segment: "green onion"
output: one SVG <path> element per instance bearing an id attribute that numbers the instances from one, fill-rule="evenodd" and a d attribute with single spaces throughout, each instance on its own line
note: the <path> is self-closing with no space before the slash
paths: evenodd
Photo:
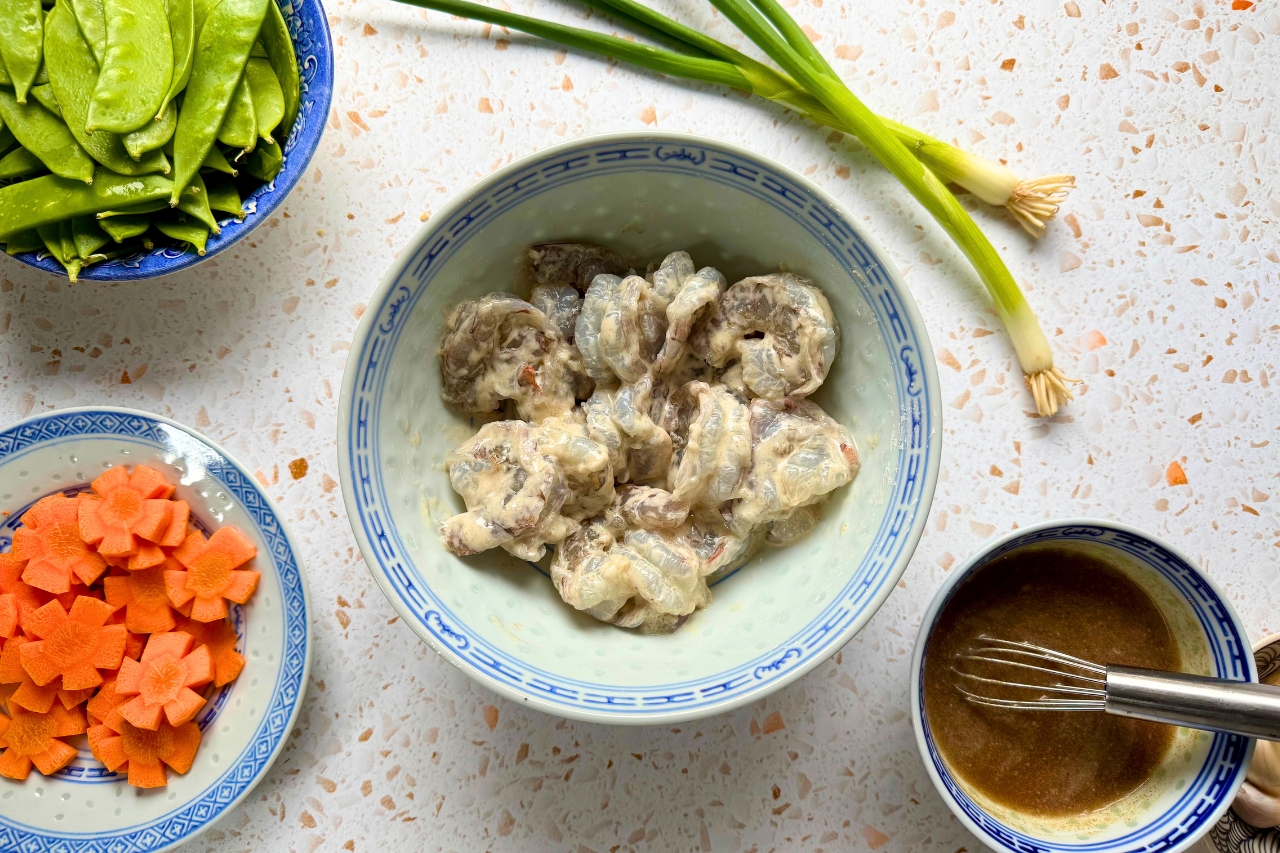
<path id="1" fill-rule="evenodd" d="M 1020 183 L 1011 172 L 897 123 L 887 123 L 875 115 L 850 91 L 785 10 L 774 0 L 710 0 L 713 4 L 784 70 L 779 72 L 631 0 L 585 0 L 591 5 L 624 18 L 635 30 L 663 41 L 676 41 L 681 51 L 667 50 L 486 7 L 463 0 L 399 0 L 406 3 L 518 30 L 571 47 L 633 63 L 665 74 L 729 86 L 787 104 L 822 124 L 856 135 L 934 217 L 967 256 L 984 282 L 1008 331 L 1040 415 L 1051 416 L 1072 397 L 1066 376 L 1054 364 L 1046 337 L 1012 275 L 985 235 L 941 180 L 959 183 L 986 202 L 1007 206 L 1030 233 L 1040 231 L 1072 184 L 1068 175 Z"/>

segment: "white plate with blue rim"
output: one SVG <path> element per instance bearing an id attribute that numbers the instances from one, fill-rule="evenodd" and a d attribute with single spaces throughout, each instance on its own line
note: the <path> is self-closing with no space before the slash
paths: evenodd
<path id="1" fill-rule="evenodd" d="M 264 776 L 280 752 L 300 710 L 310 666 L 309 601 L 306 578 L 299 552 L 272 502 L 246 469 L 210 440 L 170 420 L 143 412 L 114 408 L 78 408 L 36 415 L 0 431 L 0 509 L 8 512 L 0 529 L 0 550 L 7 551 L 24 511 L 39 499 L 54 493 L 77 494 L 110 466 L 147 464 L 178 486 L 174 496 L 190 503 L 193 524 L 208 533 L 224 525 L 236 525 L 259 550 L 250 567 L 262 573 L 259 587 L 247 606 L 231 605 L 231 616 L 246 665 L 236 682 L 206 692 L 207 703 L 196 718 L 204 737 L 190 771 L 182 776 L 168 770 L 168 786 L 145 791 L 129 786 L 123 774 L 111 773 L 93 758 L 84 739 L 69 740 L 81 753 L 70 765 L 49 778 L 33 769 L 26 782 L 0 778 L 0 850 L 33 853 L 117 851 L 160 853 L 197 836 L 238 804 Z"/>
<path id="2" fill-rule="evenodd" d="M 630 133 L 588 138 L 553 147 L 497 170 L 439 212 L 408 244 L 369 301 L 349 355 L 339 405 L 339 463 L 346 507 L 367 566 L 405 622 L 437 652 L 481 683 L 517 701 L 555 714 L 605 723 L 665 724 L 727 711 L 790 684 L 834 653 L 863 627 L 894 588 L 918 542 L 937 480 L 941 435 L 939 390 L 932 352 L 913 299 L 885 255 L 835 200 L 801 177 L 750 151 L 720 141 L 678 134 Z M 442 466 L 446 454 L 476 431 L 474 421 L 443 406 L 435 353 L 449 308 L 497 289 L 528 293 L 524 256 L 529 245 L 556 240 L 601 243 L 643 264 L 674 250 L 688 250 L 697 265 L 717 266 L 731 281 L 784 266 L 822 288 L 842 329 L 842 351 L 814 401 L 853 430 L 863 466 L 854 482 L 834 495 L 817 530 L 792 547 L 767 552 L 713 586 L 714 601 L 671 636 L 641 636 L 593 620 L 565 605 L 541 570 L 497 550 L 460 560 L 439 544 L 438 522 L 463 509 Z"/>

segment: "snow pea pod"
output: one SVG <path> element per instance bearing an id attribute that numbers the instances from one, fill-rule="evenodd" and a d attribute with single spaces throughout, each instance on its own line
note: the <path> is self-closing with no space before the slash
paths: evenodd
<path id="1" fill-rule="evenodd" d="M 166 107 L 160 118 L 123 137 L 123 144 L 130 157 L 138 161 L 145 153 L 160 149 L 171 139 L 175 131 L 177 122 L 177 107 L 171 101 Z"/>
<path id="2" fill-rule="evenodd" d="M 145 214 L 125 215 L 99 220 L 98 225 L 117 243 L 122 243 L 126 240 L 144 234 L 150 226 L 150 216 Z"/>
<path id="3" fill-rule="evenodd" d="M 67 273 L 71 281 L 76 281 L 82 265 L 79 258 L 73 256 L 69 257 L 62 239 L 62 227 L 58 222 L 37 227 L 37 232 L 49 253 L 57 260 Z"/>
<path id="4" fill-rule="evenodd" d="M 42 61 L 43 41 L 43 15 L 40 0 L 0 0 L 0 59 L 7 73 L 9 84 L 14 86 L 17 103 L 25 104 L 30 87 L 34 84 Z"/>
<path id="5" fill-rule="evenodd" d="M 269 0 L 267 13 L 259 36 L 278 79 L 285 102 L 285 109 L 277 136 L 282 145 L 286 143 L 299 110 L 300 98 L 300 77 L 293 43 L 286 23 L 279 7 L 274 0 Z"/>
<path id="6" fill-rule="evenodd" d="M 77 254 L 80 258 L 88 260 L 99 252 L 111 239 L 101 227 L 94 217 L 90 215 L 74 218 L 71 222 L 71 231 Z"/>
<path id="7" fill-rule="evenodd" d="M 0 88 L 0 117 L 22 145 L 41 160 L 54 174 L 65 178 L 76 179 L 88 184 L 94 181 L 94 162 L 77 142 L 65 123 L 38 103 L 19 104 L 14 95 Z"/>
<path id="8" fill-rule="evenodd" d="M 29 91 L 30 95 L 40 104 L 59 118 L 65 120 L 61 107 L 57 99 L 56 94 L 49 83 L 33 86 Z"/>
<path id="9" fill-rule="evenodd" d="M 272 131 L 278 127 L 284 115 L 285 104 L 282 89 L 269 60 L 251 57 L 246 65 L 245 76 L 252 96 L 258 135 L 266 142 L 274 142 Z"/>
<path id="10" fill-rule="evenodd" d="M 29 175 L 44 169 L 44 165 L 34 154 L 19 146 L 0 159 L 0 179 L 7 179 Z"/>
<path id="11" fill-rule="evenodd" d="M 17 145 L 17 141 L 12 134 L 0 119 L 0 154 L 7 153 Z"/>
<path id="12" fill-rule="evenodd" d="M 245 168 L 246 173 L 263 181 L 269 183 L 278 175 L 283 166 L 283 158 L 280 146 L 277 142 L 259 144 Z"/>
<path id="13" fill-rule="evenodd" d="M 74 239 L 72 229 L 72 225 L 70 220 L 62 220 L 58 225 L 58 231 L 62 249 L 62 257 L 69 261 L 75 259 L 80 258 Z"/>
<path id="14" fill-rule="evenodd" d="M 256 144 L 257 134 L 257 126 L 255 108 L 247 77 L 242 76 L 228 106 L 227 112 L 217 138 L 219 142 L 232 148 L 240 149 L 247 153 L 252 151 Z"/>
<path id="15" fill-rule="evenodd" d="M 11 87 L 14 85 L 7 70 L 4 65 L 3 61 L 0 61 L 0 86 L 7 86 Z M 43 62 L 32 85 L 37 85 L 49 82 Z"/>
<path id="16" fill-rule="evenodd" d="M 174 68 L 172 44 L 168 19 L 162 0 L 103 0 L 107 39 L 106 53 L 90 103 L 85 131 L 106 130 L 122 134 L 137 130 L 160 113 L 163 101 L 169 90 Z"/>
<path id="17" fill-rule="evenodd" d="M 161 233 L 175 240 L 187 243 L 202 256 L 206 254 L 207 243 L 209 231 L 203 224 L 188 221 L 185 217 L 165 218 L 156 220 L 153 224 Z"/>
<path id="18" fill-rule="evenodd" d="M 37 231 L 33 229 L 28 231 L 20 232 L 9 237 L 6 243 L 5 251 L 8 255 L 15 255 L 21 253 L 39 251 L 44 245 Z"/>
<path id="19" fill-rule="evenodd" d="M 50 12 L 46 24 L 46 65 L 50 68 L 51 85 L 59 100 L 72 134 L 93 159 L 115 172 L 126 176 L 169 171 L 168 161 L 159 150 L 134 159 L 119 135 L 103 130 L 89 135 L 85 130 L 92 95 L 99 81 L 98 69 L 87 41 L 78 27 L 74 15 L 61 3 Z M 149 125 L 160 124 L 148 119 Z M 141 133 L 152 130 L 147 126 Z"/>
<path id="20" fill-rule="evenodd" d="M 210 231 L 215 234 L 220 234 L 220 228 L 210 208 L 207 189 L 201 176 L 197 174 L 183 192 L 177 206 L 177 210 L 188 215 L 188 217 L 201 223 Z"/>
<path id="21" fill-rule="evenodd" d="M 233 94 L 243 73 L 253 43 L 259 31 L 271 0 L 222 0 L 209 14 L 197 41 L 190 81 L 187 86 L 174 140 L 175 176 L 172 199 L 175 206 L 182 191 L 197 172 L 217 137 Z"/>
<path id="22" fill-rule="evenodd" d="M 238 192 L 232 182 L 220 177 L 216 177 L 207 184 L 208 200 L 211 210 L 228 213 L 239 219 L 246 215 Z"/>
<path id="23" fill-rule="evenodd" d="M 238 171 L 230 164 L 221 150 L 216 146 L 211 146 L 202 163 L 200 168 L 214 170 L 234 177 L 238 175 Z"/>
<path id="24" fill-rule="evenodd" d="M 194 0 L 165 0 L 171 38 L 173 55 L 173 71 L 170 85 L 163 102 L 167 106 L 177 94 L 183 90 L 189 81 L 195 42 Z M 161 118 L 162 113 L 156 117 Z"/>
<path id="25" fill-rule="evenodd" d="M 81 32 L 99 66 L 106 60 L 106 26 L 102 0 L 68 0 L 71 10 Z"/>
<path id="26" fill-rule="evenodd" d="M 77 180 L 51 175 L 35 178 L 0 188 L 0 241 L 14 234 L 74 217 L 116 208 L 123 208 L 165 198 L 172 192 L 173 182 L 159 175 L 128 177 L 115 174 L 100 167 L 91 186 Z"/>

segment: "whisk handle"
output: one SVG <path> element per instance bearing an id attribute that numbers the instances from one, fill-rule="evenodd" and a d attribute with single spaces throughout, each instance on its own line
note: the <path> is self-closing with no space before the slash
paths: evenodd
<path id="1" fill-rule="evenodd" d="M 1107 666 L 1104 708 L 1107 713 L 1204 730 L 1217 731 L 1280 741 L 1280 688 L 1261 684 L 1119 666 Z"/>

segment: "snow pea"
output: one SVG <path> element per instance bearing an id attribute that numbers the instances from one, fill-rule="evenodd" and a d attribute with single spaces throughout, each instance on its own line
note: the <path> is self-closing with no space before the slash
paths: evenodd
<path id="1" fill-rule="evenodd" d="M 11 87 L 14 85 L 7 70 L 4 65 L 3 61 L 0 61 L 0 86 L 7 86 Z M 37 85 L 49 82 L 45 68 L 43 62 L 32 85 Z"/>
<path id="2" fill-rule="evenodd" d="M 28 231 L 20 232 L 11 236 L 6 242 L 5 253 L 12 255 L 40 250 L 44 245 L 35 229 Z"/>
<path id="3" fill-rule="evenodd" d="M 18 147 L 0 159 L 0 179 L 7 179 L 29 175 L 44 169 L 44 165 L 39 159 L 24 148 Z"/>
<path id="4" fill-rule="evenodd" d="M 0 154 L 7 153 L 17 145 L 17 141 L 12 134 L 0 119 Z"/>
<path id="5" fill-rule="evenodd" d="M 144 153 L 160 149 L 171 139 L 175 131 L 177 122 L 177 106 L 170 101 L 158 120 L 150 122 L 142 128 L 123 137 L 123 144 L 130 157 L 136 160 L 140 159 Z"/>
<path id="6" fill-rule="evenodd" d="M 49 83 L 33 86 L 29 91 L 30 95 L 40 104 L 59 118 L 66 121 L 54 91 Z"/>
<path id="7" fill-rule="evenodd" d="M 0 0 L 0 57 L 10 84 L 14 86 L 17 103 L 25 104 L 30 87 L 34 84 L 42 61 L 43 41 L 43 14 L 40 0 Z"/>
<path id="8" fill-rule="evenodd" d="M 246 74 L 242 76 L 229 103 L 226 115 L 217 137 L 218 141 L 227 146 L 249 152 L 255 147 L 258 134 L 254 102 Z"/>
<path id="9" fill-rule="evenodd" d="M 178 241 L 187 243 L 202 256 L 206 254 L 207 243 L 209 232 L 204 225 L 188 221 L 185 217 L 178 217 L 157 219 L 153 224 L 156 229 L 166 236 Z"/>
<path id="10" fill-rule="evenodd" d="M 78 257 L 88 260 L 97 254 L 111 239 L 92 215 L 73 218 L 71 222 L 72 235 Z"/>
<path id="11" fill-rule="evenodd" d="M 101 66 L 106 56 L 106 26 L 102 0 L 68 0 L 71 11 L 85 40 L 89 45 L 96 63 Z"/>
<path id="12" fill-rule="evenodd" d="M 251 57 L 246 65 L 245 76 L 252 96 L 258 135 L 266 142 L 274 142 L 272 131 L 278 127 L 284 115 L 285 104 L 282 89 L 269 60 Z"/>
<path id="13" fill-rule="evenodd" d="M 96 213 L 96 218 L 101 221 L 117 217 L 152 213 L 169 210 L 171 206 L 167 200 L 155 200 L 143 204 L 133 205 L 124 208 L 103 210 Z"/>
<path id="14" fill-rule="evenodd" d="M 62 257 L 68 261 L 80 258 L 80 256 L 73 237 L 71 220 L 62 220 L 58 225 L 58 231 L 62 249 Z"/>
<path id="15" fill-rule="evenodd" d="M 90 103 L 85 131 L 106 130 L 122 134 L 136 130 L 160 114 L 163 101 L 169 90 L 174 68 L 172 44 L 168 19 L 162 0 L 103 0 L 107 39 L 106 53 Z"/>
<path id="16" fill-rule="evenodd" d="M 234 177 L 238 175 L 238 171 L 230 164 L 221 150 L 216 146 L 211 146 L 202 163 L 201 168 L 208 169 L 223 173 Z"/>
<path id="17" fill-rule="evenodd" d="M 126 176 L 169 171 L 169 162 L 159 150 L 134 159 L 119 135 L 103 130 L 89 135 L 85 130 L 92 96 L 100 79 L 90 46 L 78 27 L 74 15 L 61 3 L 51 11 L 46 23 L 46 64 L 50 69 L 51 83 L 62 107 L 72 134 L 93 159 L 115 172 Z M 148 119 L 149 126 L 138 133 L 143 134 L 153 129 L 150 125 L 162 124 Z"/>
<path id="18" fill-rule="evenodd" d="M 197 173 L 181 195 L 176 209 L 202 224 L 210 231 L 215 234 L 220 234 L 220 228 L 210 208 L 207 189 L 201 176 Z"/>
<path id="19" fill-rule="evenodd" d="M 211 210 L 228 213 L 239 219 L 246 215 L 238 192 L 232 182 L 223 178 L 219 177 L 207 183 L 208 200 Z"/>
<path id="20" fill-rule="evenodd" d="M 194 0 L 165 0 L 171 38 L 173 55 L 173 70 L 170 86 L 163 103 L 168 106 L 176 95 L 184 89 L 188 82 L 190 75 L 195 42 Z"/>
<path id="21" fill-rule="evenodd" d="M 260 38 L 280 84 L 285 103 L 285 109 L 280 125 L 280 131 L 277 135 L 281 144 L 286 144 L 299 110 L 300 98 L 300 77 L 293 43 L 286 23 L 279 7 L 274 0 L 269 0 L 267 13 L 260 33 Z"/>
<path id="22" fill-rule="evenodd" d="M 78 257 L 68 257 L 62 238 L 60 223 L 52 223 L 37 227 L 37 232 L 49 253 L 57 260 L 67 273 L 72 282 L 76 281 L 82 265 Z"/>
<path id="23" fill-rule="evenodd" d="M 173 191 L 173 181 L 158 175 L 128 177 L 115 174 L 100 167 L 91 186 L 75 179 L 51 175 L 35 178 L 0 188 L 0 241 L 14 234 L 60 221 L 66 218 L 96 213 L 100 211 L 131 206 L 165 198 Z"/>
<path id="24" fill-rule="evenodd" d="M 132 214 L 103 219 L 98 221 L 99 226 L 117 243 L 122 243 L 126 240 L 144 234 L 150 226 L 150 217 L 145 214 Z"/>
<path id="25" fill-rule="evenodd" d="M 283 166 L 283 158 L 280 145 L 275 142 L 259 144 L 245 168 L 246 173 L 263 181 L 269 183 L 278 175 Z"/>
<path id="26" fill-rule="evenodd" d="M 271 0 L 221 0 L 205 21 L 197 41 L 190 80 L 186 89 L 174 141 L 175 174 L 172 201 L 176 204 L 180 195 L 202 164 L 220 130 L 233 94 L 243 73 L 253 43 L 259 31 Z"/>
<path id="27" fill-rule="evenodd" d="M 88 184 L 94 181 L 94 162 L 77 142 L 65 123 L 38 103 L 19 104 L 14 95 L 0 88 L 0 117 L 22 145 L 41 160 L 54 174 L 65 178 L 76 179 Z"/>

